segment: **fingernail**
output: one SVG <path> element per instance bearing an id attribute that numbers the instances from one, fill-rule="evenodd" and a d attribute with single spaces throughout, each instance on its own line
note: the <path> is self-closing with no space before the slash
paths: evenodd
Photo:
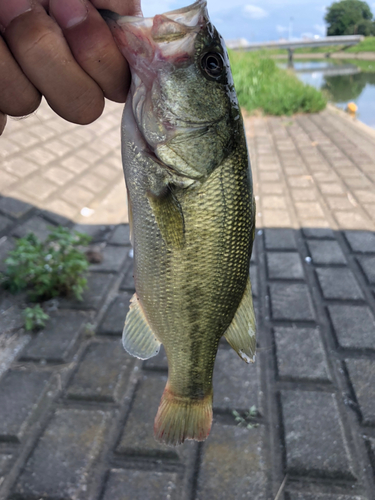
<path id="1" fill-rule="evenodd" d="M 32 0 L 2 0 L 0 3 L 0 24 L 4 30 L 11 22 L 11 21 L 20 15 L 32 9 Z"/>
<path id="2" fill-rule="evenodd" d="M 76 25 L 84 21 L 88 14 L 88 8 L 82 0 L 57 0 L 49 2 L 53 4 L 52 12 L 55 19 L 62 29 L 66 29 L 71 28 Z"/>

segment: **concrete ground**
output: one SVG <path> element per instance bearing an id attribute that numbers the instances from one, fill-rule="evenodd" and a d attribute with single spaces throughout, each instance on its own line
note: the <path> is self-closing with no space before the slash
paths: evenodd
<path id="1" fill-rule="evenodd" d="M 88 232 L 102 251 L 105 260 L 90 267 L 89 286 L 82 302 L 63 298 L 48 304 L 51 318 L 45 329 L 35 334 L 24 333 L 20 314 L 25 298 L 0 291 L 0 499 L 177 500 L 240 499 L 271 500 L 375 500 L 375 137 L 371 132 L 332 109 L 316 115 L 287 118 L 245 118 L 257 203 L 257 232 L 251 270 L 258 325 L 258 353 L 255 365 L 248 366 L 224 343 L 219 347 L 214 376 L 214 427 L 206 443 L 189 442 L 175 449 L 158 445 L 153 438 L 153 420 L 168 373 L 164 353 L 143 363 L 130 357 L 121 348 L 120 337 L 129 299 L 134 291 L 127 216 L 119 147 L 120 106 L 109 103 L 103 116 L 95 123 L 84 128 L 61 121 L 44 103 L 36 114 L 24 120 L 11 121 L 0 141 L 0 265 L 4 270 L 4 258 L 16 239 L 31 230 L 44 239 L 49 225 L 62 224 Z M 232 411 L 237 411 L 243 420 L 237 422 Z"/>

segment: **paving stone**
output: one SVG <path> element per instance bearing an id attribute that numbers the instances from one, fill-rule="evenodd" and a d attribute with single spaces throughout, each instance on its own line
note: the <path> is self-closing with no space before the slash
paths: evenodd
<path id="1" fill-rule="evenodd" d="M 117 246 L 106 246 L 102 252 L 103 258 L 102 262 L 97 264 L 90 264 L 90 271 L 103 272 L 116 272 L 120 271 L 123 264 L 127 256 L 127 252 L 124 248 Z"/>
<path id="2" fill-rule="evenodd" d="M 132 470 L 123 470 L 111 470 L 106 485 L 102 500 L 144 500 L 148 499 L 157 500 L 176 500 L 181 498 L 181 493 L 178 488 L 179 484 L 178 474 L 170 472 L 159 472 Z"/>
<path id="3" fill-rule="evenodd" d="M 260 405 L 259 390 L 260 392 L 258 377 L 260 359 L 258 357 L 255 363 L 247 364 L 239 358 L 236 352 L 232 349 L 224 348 L 220 348 L 217 353 L 214 370 L 213 379 L 214 394 L 213 405 L 214 409 L 227 410 L 245 410 L 255 405 L 260 413 L 262 412 Z"/>
<path id="4" fill-rule="evenodd" d="M 328 308 L 329 314 L 338 343 L 342 348 L 351 349 L 370 349 L 375 350 L 375 319 L 371 311 L 368 306 L 336 305 L 330 305 Z"/>
<path id="5" fill-rule="evenodd" d="M 309 291 L 308 286 L 304 284 L 295 284 L 273 283 L 270 286 L 270 298 L 272 313 L 272 318 L 275 320 L 288 320 L 292 321 L 299 320 L 303 320 L 310 321 L 315 319 L 315 315 L 311 297 Z"/>
<path id="6" fill-rule="evenodd" d="M 295 492 L 291 493 L 286 493 L 286 500 L 366 500 L 362 497 L 358 496 L 343 495 L 339 494 L 338 495 L 332 494 L 306 493 L 300 493 Z"/>
<path id="7" fill-rule="evenodd" d="M 0 210 L 5 214 L 15 218 L 19 218 L 27 214 L 33 207 L 29 204 L 15 198 L 9 197 L 0 196 Z"/>
<path id="8" fill-rule="evenodd" d="M 296 380 L 319 381 L 327 382 L 331 380 L 329 373 L 327 361 L 319 330 L 317 328 L 277 327 L 274 331 L 276 346 L 276 353 L 278 377 L 283 380 Z"/>
<path id="9" fill-rule="evenodd" d="M 58 311 L 50 316 L 45 328 L 38 333 L 25 348 L 21 355 L 21 360 L 34 361 L 38 361 L 43 360 L 54 363 L 64 363 L 69 359 L 75 348 L 83 325 L 87 322 L 88 318 L 85 314 L 74 311 Z"/>
<path id="10" fill-rule="evenodd" d="M 262 455 L 263 447 L 262 435 L 264 430 L 262 426 L 252 429 L 214 424 L 209 438 L 204 445 L 200 472 L 198 478 L 198 491 L 196 496 L 197 500 L 213 499 L 217 500 L 238 499 L 264 500 L 268 498 L 267 491 L 266 466 Z"/>
<path id="11" fill-rule="evenodd" d="M 97 309 L 101 307 L 109 288 L 113 280 L 114 275 L 105 273 L 89 273 L 87 280 L 87 287 L 83 293 L 83 300 L 80 301 L 72 297 L 59 299 L 59 307 L 73 309 Z"/>
<path id="12" fill-rule="evenodd" d="M 105 315 L 102 323 L 100 329 L 100 333 L 104 334 L 115 335 L 122 335 L 123 330 L 126 316 L 129 309 L 130 301 L 133 294 L 128 292 L 122 292 L 116 297 L 110 305 Z"/>
<path id="13" fill-rule="evenodd" d="M 128 255 L 123 267 L 124 269 L 126 268 L 125 272 L 124 277 L 120 285 L 120 290 L 124 290 L 129 291 L 133 293 L 135 292 L 134 275 L 134 259 L 132 258 Z M 132 251 L 131 249 L 130 252 Z"/>
<path id="14" fill-rule="evenodd" d="M 294 231 L 291 229 L 268 229 L 268 228 L 264 230 L 265 240 L 265 246 L 267 250 L 296 250 L 297 248 Z"/>
<path id="15" fill-rule="evenodd" d="M 367 257 L 359 257 L 358 260 L 363 272 L 365 275 L 369 284 L 374 285 L 375 285 L 375 256 L 373 257 L 369 257 L 365 256 Z"/>
<path id="16" fill-rule="evenodd" d="M 21 441 L 26 431 L 32 416 L 37 406 L 43 397 L 51 374 L 44 372 L 32 372 L 17 370 L 10 370 L 5 375 L 1 381 L 0 388 L 0 441 L 12 441 L 17 442 Z"/>
<path id="17" fill-rule="evenodd" d="M 56 191 L 57 185 L 53 183 L 46 179 L 44 179 L 39 176 L 31 179 L 25 182 L 24 184 L 20 185 L 20 189 L 35 199 L 40 200 L 44 200 L 49 197 L 52 193 Z"/>
<path id="18" fill-rule="evenodd" d="M 348 369 L 349 375 L 360 409 L 364 425 L 375 425 L 375 364 L 373 360 L 367 359 L 349 359 L 345 361 Z"/>
<path id="19" fill-rule="evenodd" d="M 254 297 L 255 299 L 258 295 L 258 287 L 257 270 L 257 266 L 253 264 L 251 264 L 250 267 L 250 276 L 253 299 Z"/>
<path id="20" fill-rule="evenodd" d="M 348 212 L 340 211 L 334 211 L 333 213 L 341 229 L 346 230 L 350 230 L 354 228 L 357 228 L 361 230 L 370 230 L 373 228 L 373 224 L 366 215 L 362 215 L 364 214 L 358 210 L 360 209 L 354 209 L 355 211 Z"/>
<path id="21" fill-rule="evenodd" d="M 75 224 L 72 229 L 75 231 L 86 234 L 91 237 L 91 243 L 97 243 L 107 241 L 110 235 L 113 230 L 113 226 L 111 225 L 84 224 Z"/>
<path id="22" fill-rule="evenodd" d="M 342 264 L 344 265 L 348 263 L 343 252 L 339 244 L 335 241 L 328 241 L 310 240 L 312 241 L 307 241 L 307 245 L 314 264 L 321 265 Z"/>
<path id="23" fill-rule="evenodd" d="M 357 282 L 353 273 L 348 268 L 318 268 L 316 271 L 318 279 L 322 292 L 324 298 L 328 300 L 334 299 L 339 300 L 363 300 L 364 298 L 363 294 Z"/>
<path id="24" fill-rule="evenodd" d="M 178 447 L 174 448 L 161 444 L 155 441 L 153 433 L 154 420 L 167 379 L 167 376 L 158 376 L 144 375 L 137 389 L 125 427 L 119 443 L 116 449 L 116 453 L 134 456 L 158 456 L 161 458 L 167 458 L 175 460 L 184 459 L 194 446 L 193 442 L 189 441 Z"/>
<path id="25" fill-rule="evenodd" d="M 292 223 L 289 212 L 285 210 L 275 210 L 265 209 L 257 215 L 262 218 L 263 224 L 268 227 L 281 228 L 285 228 L 290 227 Z"/>
<path id="26" fill-rule="evenodd" d="M 322 392 L 305 392 L 297 390 L 281 392 L 281 398 L 286 450 L 286 468 L 289 473 L 295 475 L 353 479 L 354 478 L 347 445 L 343 430 L 335 395 Z"/>
<path id="27" fill-rule="evenodd" d="M 364 253 L 375 253 L 375 233 L 368 231 L 345 231 L 345 236 L 353 252 Z"/>
<path id="28" fill-rule="evenodd" d="M 120 340 L 113 342 L 97 343 L 93 343 L 88 346 L 67 391 L 67 397 L 73 399 L 104 401 L 114 402 L 119 400 L 119 389 L 120 383 L 124 377 L 128 377 L 132 368 L 135 359 L 125 352 Z"/>
<path id="29" fill-rule="evenodd" d="M 159 354 L 155 356 L 144 361 L 142 366 L 145 369 L 167 372 L 168 368 L 168 363 L 167 358 L 164 347 L 161 343 Z"/>
<path id="30" fill-rule="evenodd" d="M 329 240 L 335 239 L 334 232 L 329 228 L 324 228 L 316 227 L 318 228 L 308 227 L 309 228 L 305 227 L 306 228 L 302 228 L 303 233 L 306 238 L 311 239 L 331 239 Z"/>
<path id="31" fill-rule="evenodd" d="M 1 215 L 0 216 L 0 232 L 2 232 L 9 228 L 13 223 L 13 221 L 9 218 L 5 216 Z"/>
<path id="32" fill-rule="evenodd" d="M 304 273 L 301 260 L 299 254 L 296 252 L 267 252 L 266 257 L 267 266 L 268 274 L 269 279 L 287 279 L 304 280 Z"/>
<path id="33" fill-rule="evenodd" d="M 77 185 L 73 185 L 68 187 L 61 196 L 67 202 L 80 208 L 87 206 L 93 198 L 94 194 L 90 191 L 82 187 Z"/>
<path id="34" fill-rule="evenodd" d="M 13 455 L 5 454 L 1 454 L 0 457 L 0 480 L 5 477 L 5 476 L 7 473 L 11 462 L 13 457 L 11 456 Z M 1 486 L 2 480 L 0 483 L 0 487 Z"/>
<path id="35" fill-rule="evenodd" d="M 130 229 L 128 224 L 119 224 L 121 225 L 117 225 L 111 236 L 109 240 L 109 243 L 113 245 L 130 245 Z"/>
<path id="36" fill-rule="evenodd" d="M 47 222 L 42 218 L 35 215 L 22 224 L 16 227 L 12 234 L 15 236 L 21 238 L 25 237 L 28 233 L 34 233 L 40 241 L 44 241 L 46 240 L 51 229 L 51 224 Z"/>
<path id="37" fill-rule="evenodd" d="M 58 491 L 58 498 L 69 500 L 80 498 L 87 489 L 88 477 L 95 464 L 99 453 L 104 443 L 105 426 L 109 418 L 105 412 L 96 410 L 59 409 L 55 413 L 26 463 L 14 489 L 15 494 L 25 498 L 55 498 Z"/>

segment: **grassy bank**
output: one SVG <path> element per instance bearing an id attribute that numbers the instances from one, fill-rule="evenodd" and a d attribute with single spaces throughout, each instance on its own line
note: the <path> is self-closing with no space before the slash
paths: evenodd
<path id="1" fill-rule="evenodd" d="M 312 113 L 320 111 L 326 107 L 326 101 L 322 93 L 314 88 L 304 84 L 291 72 L 278 68 L 273 60 L 265 58 L 253 53 L 242 53 L 230 51 L 230 59 L 234 81 L 240 106 L 251 112 L 259 109 L 269 115 L 289 115 L 300 112 Z"/>

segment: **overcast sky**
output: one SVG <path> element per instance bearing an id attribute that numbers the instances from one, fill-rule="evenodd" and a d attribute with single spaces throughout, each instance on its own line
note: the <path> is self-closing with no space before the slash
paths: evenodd
<path id="1" fill-rule="evenodd" d="M 330 0 L 249 0 L 208 0 L 208 8 L 211 20 L 225 39 L 231 39 L 244 37 L 249 41 L 255 42 L 259 41 L 276 40 L 289 37 L 289 30 L 292 26 L 292 37 L 299 38 L 304 36 L 325 35 L 326 29 L 324 18 L 326 7 L 332 3 Z M 191 4 L 190 0 L 142 0 L 143 11 L 145 16 L 150 16 Z M 375 4 L 371 1 L 369 5 L 375 13 Z"/>

